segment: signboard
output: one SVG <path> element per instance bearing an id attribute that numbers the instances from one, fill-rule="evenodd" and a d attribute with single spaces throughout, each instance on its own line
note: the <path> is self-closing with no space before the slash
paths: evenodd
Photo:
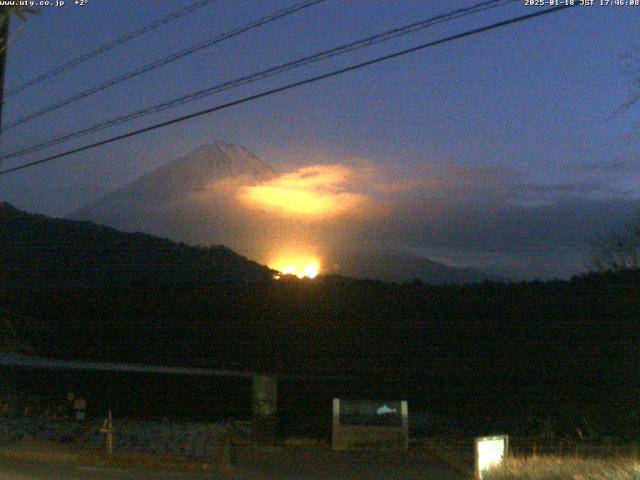
<path id="1" fill-rule="evenodd" d="M 391 426 L 402 427 L 401 401 L 392 401 L 388 402 L 340 400 L 340 425 L 347 425 L 378 426 Z"/>
<path id="2" fill-rule="evenodd" d="M 487 471 L 500 465 L 508 453 L 509 442 L 508 441 L 508 435 L 497 435 L 499 436 L 478 437 L 475 441 L 475 464 L 476 478 L 479 480 L 484 480 Z"/>
<path id="3" fill-rule="evenodd" d="M 385 401 L 333 399 L 333 423 L 332 444 L 333 450 L 364 449 L 395 449 L 406 450 L 408 446 L 408 407 L 406 401 Z"/>

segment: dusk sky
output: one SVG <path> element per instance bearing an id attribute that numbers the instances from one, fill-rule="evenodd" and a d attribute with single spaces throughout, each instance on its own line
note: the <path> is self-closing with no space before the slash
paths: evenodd
<path id="1" fill-rule="evenodd" d="M 402 249 L 453 265 L 474 267 L 515 278 L 567 277 L 583 270 L 589 240 L 619 227 L 640 209 L 639 106 L 621 109 L 635 91 L 629 70 L 640 71 L 640 7 L 600 5 L 598 0 L 593 7 L 577 7 L 428 49 L 42 165 L 0 176 L 0 200 L 32 212 L 63 217 L 152 169 L 217 140 L 246 146 L 279 172 L 295 175 L 301 168 L 320 165 L 344 168 L 337 184 L 326 186 L 349 198 L 363 198 L 385 208 L 386 215 L 372 223 L 369 235 L 380 246 Z M 117 116 L 326 49 L 479 2 L 475 1 L 421 0 L 328 0 L 199 52 L 2 133 L 2 150 L 4 154 Z M 68 0 L 65 7 L 46 7 L 23 23 L 13 17 L 7 63 L 6 90 L 192 3 L 188 1 L 92 0 L 80 8 Z M 3 125 L 118 75 L 296 3 L 292 0 L 219 0 L 36 86 L 5 99 Z M 425 29 L 400 38 L 175 108 L 1 164 L 5 168 L 341 67 L 540 9 L 521 1 Z"/>

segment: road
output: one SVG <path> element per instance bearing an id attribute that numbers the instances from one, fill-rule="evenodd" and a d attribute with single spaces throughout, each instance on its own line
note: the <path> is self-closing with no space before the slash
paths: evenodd
<path id="1" fill-rule="evenodd" d="M 206 472 L 199 473 L 165 470 L 153 470 L 137 468 L 124 468 L 76 465 L 72 463 L 23 461 L 4 458 L 0 458 L 0 480 L 85 480 L 89 479 L 104 480 L 189 480 L 221 479 L 228 480 L 251 478 L 246 476 L 233 476 L 236 474 L 226 474 L 218 477 Z"/>
<path id="2" fill-rule="evenodd" d="M 413 480 L 467 480 L 467 476 L 457 474 L 429 462 L 410 452 L 397 454 L 381 452 L 355 453 L 343 453 L 310 449 L 276 449 L 262 451 L 238 452 L 238 465 L 233 471 L 189 472 L 187 471 L 81 465 L 75 463 L 26 461 L 9 458 L 0 458 L 0 480 L 179 480 L 242 480 L 246 479 L 265 480 L 269 479 L 280 480 Z"/>

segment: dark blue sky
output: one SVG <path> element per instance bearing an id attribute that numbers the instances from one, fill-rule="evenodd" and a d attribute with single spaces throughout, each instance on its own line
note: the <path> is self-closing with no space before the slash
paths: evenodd
<path id="1" fill-rule="evenodd" d="M 618 112 L 633 90 L 631 80 L 624 72 L 639 46 L 640 7 L 594 6 L 576 8 L 437 47 L 48 164 L 0 177 L 0 198 L 27 210 L 62 216 L 151 169 L 216 139 L 242 144 L 282 171 L 318 162 L 347 163 L 354 158 L 365 158 L 391 178 L 438 178 L 437 187 L 408 190 L 397 203 L 396 221 L 379 226 L 380 243 L 401 247 L 456 264 L 473 265 L 499 273 L 523 277 L 565 276 L 580 270 L 587 239 L 622 224 L 640 205 L 637 111 Z M 435 0 L 330 0 L 213 47 L 4 133 L 1 148 L 6 152 L 121 114 L 321 50 L 476 2 Z M 24 25 L 14 19 L 8 57 L 6 86 L 8 90 L 51 68 L 191 3 L 183 0 L 162 1 L 90 0 L 86 7 L 75 7 L 70 0 L 64 8 L 44 7 L 40 15 L 30 17 Z M 5 101 L 4 123 L 136 67 L 291 4 L 295 0 L 221 0 Z M 77 145 L 219 103 L 314 74 L 535 10 L 522 2 L 438 26 L 360 52 L 309 67 L 140 120 L 71 144 Z M 3 168 L 43 156 L 37 154 L 3 163 Z M 67 144 L 46 152 L 65 151 Z"/>

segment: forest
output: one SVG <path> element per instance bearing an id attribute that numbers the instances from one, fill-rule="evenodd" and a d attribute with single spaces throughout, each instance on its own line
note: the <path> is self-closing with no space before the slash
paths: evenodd
<path id="1" fill-rule="evenodd" d="M 323 275 L 313 280 L 285 277 L 275 281 L 268 270 L 226 250 L 194 248 L 139 235 L 123 234 L 90 224 L 29 216 L 3 220 L 3 286 L 0 290 L 0 308 L 6 318 L 15 318 L 14 328 L 36 354 L 59 358 L 176 365 L 277 373 L 284 378 L 335 377 L 351 384 L 355 392 L 407 398 L 413 402 L 470 422 L 490 416 L 496 420 L 524 425 L 524 418 L 552 416 L 562 420 L 571 431 L 580 420 L 599 424 L 598 430 L 629 436 L 636 435 L 639 415 L 640 270 L 584 274 L 568 280 L 433 286 L 417 281 L 399 284 Z M 122 248 L 135 260 L 134 277 L 121 282 L 131 264 L 107 261 L 103 270 L 99 258 L 123 258 Z M 222 269 L 213 262 L 204 270 L 201 261 L 222 256 L 230 265 Z M 9 236 L 21 238 L 18 255 L 7 248 Z M 237 281 L 220 280 L 227 269 L 235 272 Z M 42 248 L 46 241 L 66 246 L 67 250 Z M 67 270 L 76 276 L 74 282 L 59 281 Z M 79 257 L 91 268 L 77 269 Z M 60 242 L 61 231 L 74 240 Z M 159 275 L 182 269 L 183 275 Z M 107 244 L 95 231 L 106 232 Z"/>

